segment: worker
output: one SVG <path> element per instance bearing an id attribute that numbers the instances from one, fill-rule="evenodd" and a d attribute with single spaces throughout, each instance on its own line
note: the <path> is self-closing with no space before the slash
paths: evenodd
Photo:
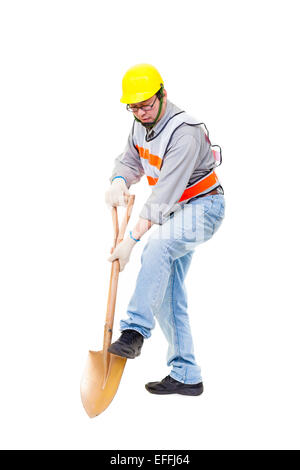
<path id="1" fill-rule="evenodd" d="M 154 225 L 142 253 L 141 266 L 134 291 L 127 309 L 127 317 L 120 322 L 121 337 L 108 348 L 109 353 L 132 359 L 140 355 L 144 340 L 149 338 L 157 320 L 168 342 L 167 364 L 172 370 L 163 380 L 146 383 L 145 388 L 152 394 L 165 394 L 200 395 L 203 391 L 203 382 L 200 367 L 196 361 L 187 308 L 187 299 L 185 280 L 196 247 L 211 238 L 219 227 L 224 217 L 224 192 L 214 169 L 221 161 L 221 149 L 211 145 L 206 127 L 167 99 L 167 94 L 162 77 L 156 68 L 149 64 L 139 64 L 130 68 L 123 77 L 121 101 L 134 116 L 132 128 L 124 151 L 116 160 L 110 180 L 111 185 L 105 195 L 106 202 L 110 207 L 127 204 L 131 185 L 136 184 L 145 174 L 152 190 L 141 211 L 137 222 L 126 238 L 118 244 L 112 252 L 109 261 L 119 260 L 120 272 L 124 270 L 132 251 L 147 231 Z M 206 267 L 201 265 L 201 274 Z"/>

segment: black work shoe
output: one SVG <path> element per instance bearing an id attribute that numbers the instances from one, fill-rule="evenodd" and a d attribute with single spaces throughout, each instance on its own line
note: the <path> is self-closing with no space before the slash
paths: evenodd
<path id="1" fill-rule="evenodd" d="M 177 394 L 195 396 L 202 394 L 203 390 L 203 383 L 201 382 L 197 384 L 185 384 L 174 379 L 169 375 L 160 382 L 151 382 L 146 384 L 145 387 L 148 392 L 155 394 Z"/>
<path id="2" fill-rule="evenodd" d="M 122 331 L 120 338 L 109 347 L 108 350 L 111 353 L 119 356 L 128 358 L 132 359 L 140 355 L 141 349 L 143 344 L 144 338 L 138 331 L 127 329 Z"/>

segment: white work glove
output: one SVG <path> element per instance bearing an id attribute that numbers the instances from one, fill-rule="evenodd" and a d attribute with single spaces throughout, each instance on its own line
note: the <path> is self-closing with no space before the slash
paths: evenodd
<path id="1" fill-rule="evenodd" d="M 122 271 L 129 260 L 130 258 L 131 252 L 133 248 L 136 244 L 137 242 L 130 237 L 128 237 L 118 244 L 111 255 L 108 259 L 108 261 L 114 261 L 115 259 L 119 259 L 120 268 L 120 272 Z"/>
<path id="2" fill-rule="evenodd" d="M 110 208 L 114 206 L 126 206 L 128 201 L 128 197 L 130 194 L 123 178 L 117 178 L 112 181 L 110 188 L 106 191 L 105 196 L 105 201 L 106 203 L 109 207 Z"/>

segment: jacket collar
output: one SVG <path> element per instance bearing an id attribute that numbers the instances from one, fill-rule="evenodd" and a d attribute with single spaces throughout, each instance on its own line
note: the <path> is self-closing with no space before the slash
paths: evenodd
<path id="1" fill-rule="evenodd" d="M 151 130 L 147 129 L 145 129 L 146 135 L 146 141 L 148 141 L 152 140 L 160 133 L 171 118 L 178 114 L 183 112 L 183 111 L 167 99 L 167 103 L 164 115 L 163 116 L 156 124 Z"/>

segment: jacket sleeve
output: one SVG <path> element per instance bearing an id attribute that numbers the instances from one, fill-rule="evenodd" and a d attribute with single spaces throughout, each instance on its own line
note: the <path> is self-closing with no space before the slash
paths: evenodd
<path id="1" fill-rule="evenodd" d="M 156 224 L 162 224 L 167 219 L 171 212 L 180 208 L 177 202 L 186 188 L 193 172 L 200 152 L 201 144 L 193 135 L 185 134 L 180 137 L 172 143 L 165 156 L 158 181 L 154 187 L 150 196 L 144 205 L 140 213 L 140 217 L 150 220 Z"/>
<path id="2" fill-rule="evenodd" d="M 129 189 L 131 185 L 137 183 L 141 178 L 144 174 L 144 172 L 137 149 L 134 147 L 132 135 L 133 128 L 128 138 L 127 144 L 122 154 L 121 154 L 115 159 L 115 163 L 114 168 L 112 174 L 110 178 L 110 183 L 112 180 L 115 176 L 121 176 L 125 178 L 128 189 Z"/>

